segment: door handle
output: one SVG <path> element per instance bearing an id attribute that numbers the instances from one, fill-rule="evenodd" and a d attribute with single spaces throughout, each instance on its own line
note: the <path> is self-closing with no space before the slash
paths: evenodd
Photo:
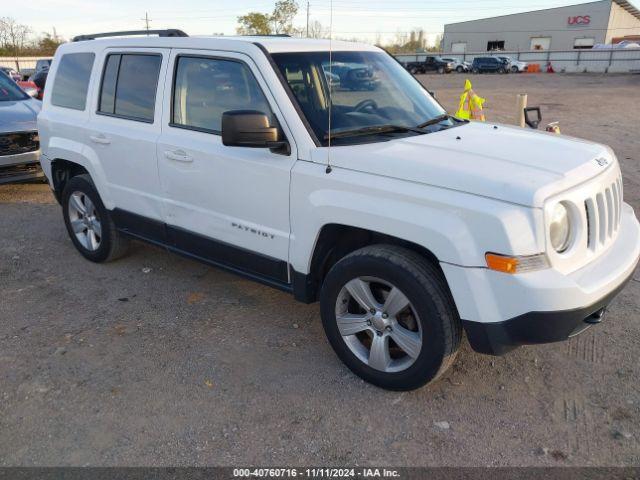
<path id="1" fill-rule="evenodd" d="M 174 151 L 165 151 L 164 153 L 165 157 L 171 160 L 183 162 L 192 162 L 193 158 L 187 154 L 182 150 L 178 150 Z"/>
<path id="2" fill-rule="evenodd" d="M 90 138 L 94 143 L 103 144 L 109 144 L 112 142 L 107 137 L 102 134 L 98 134 L 96 135 L 91 135 Z"/>

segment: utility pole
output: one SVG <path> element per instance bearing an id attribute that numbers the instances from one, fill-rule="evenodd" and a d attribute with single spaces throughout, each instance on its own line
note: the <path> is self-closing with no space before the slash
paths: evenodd
<path id="1" fill-rule="evenodd" d="M 149 31 L 150 29 L 149 23 L 152 21 L 148 16 L 148 12 L 145 12 L 145 17 L 146 18 L 140 19 L 144 21 L 146 26 L 146 30 Z"/>
<path id="2" fill-rule="evenodd" d="M 308 39 L 309 35 L 309 27 L 310 9 L 310 4 L 309 0 L 307 0 L 306 15 L 306 36 Z"/>

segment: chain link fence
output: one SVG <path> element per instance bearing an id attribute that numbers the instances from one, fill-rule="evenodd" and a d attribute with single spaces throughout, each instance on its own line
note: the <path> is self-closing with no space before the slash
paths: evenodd
<path id="1" fill-rule="evenodd" d="M 564 51 L 510 51 L 467 53 L 439 53 L 399 54 L 395 57 L 402 63 L 424 60 L 428 55 L 438 55 L 448 58 L 456 58 L 462 61 L 472 62 L 475 57 L 498 56 L 507 56 L 517 60 L 540 65 L 543 72 L 549 62 L 556 72 L 577 73 L 640 73 L 640 49 L 604 49 L 600 50 L 582 49 Z"/>

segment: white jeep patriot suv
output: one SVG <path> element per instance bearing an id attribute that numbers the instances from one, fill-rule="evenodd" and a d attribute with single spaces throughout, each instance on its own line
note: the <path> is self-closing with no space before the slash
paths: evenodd
<path id="1" fill-rule="evenodd" d="M 591 142 L 501 125 L 470 122 L 451 117 L 399 63 L 377 47 L 347 42 L 270 37 L 188 37 L 179 30 L 166 30 L 153 37 L 110 38 L 126 32 L 79 37 L 58 49 L 49 74 L 49 86 L 38 121 L 43 168 L 60 203 L 70 238 L 83 257 L 98 263 L 121 256 L 131 236 L 292 293 L 300 302 L 320 301 L 322 321 L 331 346 L 348 367 L 367 381 L 391 390 L 413 389 L 435 379 L 453 362 L 464 330 L 474 350 L 499 355 L 519 345 L 561 341 L 601 321 L 605 308 L 633 274 L 640 254 L 640 227 L 631 207 L 624 203 L 620 167 L 611 148 Z"/>

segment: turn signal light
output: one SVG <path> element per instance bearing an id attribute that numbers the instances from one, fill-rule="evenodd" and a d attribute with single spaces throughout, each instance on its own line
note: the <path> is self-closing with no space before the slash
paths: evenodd
<path id="1" fill-rule="evenodd" d="M 505 273 L 512 274 L 529 272 L 546 268 L 550 265 L 545 254 L 540 254 L 524 256 L 508 256 L 491 253 L 487 253 L 485 256 L 486 262 L 489 269 Z"/>

